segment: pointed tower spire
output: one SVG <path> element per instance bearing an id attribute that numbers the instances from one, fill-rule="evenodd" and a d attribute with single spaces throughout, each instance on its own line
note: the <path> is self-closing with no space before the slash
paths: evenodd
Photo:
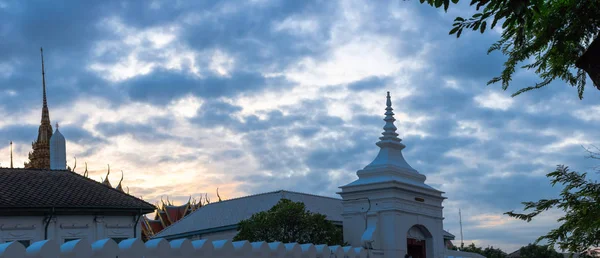
<path id="1" fill-rule="evenodd" d="M 395 120 L 392 105 L 390 93 L 388 90 L 387 94 L 386 107 L 386 111 L 384 120 L 386 123 L 383 128 L 384 130 L 385 131 L 381 134 L 384 135 L 378 139 L 382 140 L 379 142 L 395 142 L 400 143 L 402 139 L 398 138 L 398 133 L 396 133 L 397 128 L 394 124 Z M 403 144 L 399 144 L 404 148 L 405 147 Z"/>
<path id="2" fill-rule="evenodd" d="M 10 141 L 10 168 L 13 168 L 13 143 L 14 142 Z"/>
<path id="3" fill-rule="evenodd" d="M 46 91 L 45 76 L 44 60 L 43 55 L 43 48 L 40 48 L 41 53 L 42 69 L 42 73 L 43 93 L 43 101 L 42 118 L 41 120 L 42 124 L 48 123 L 46 124 L 50 125 L 49 113 L 47 103 Z"/>
<path id="4" fill-rule="evenodd" d="M 377 177 L 383 180 L 400 177 L 410 180 L 415 180 L 421 183 L 425 181 L 425 176 L 421 174 L 407 163 L 403 156 L 402 151 L 406 146 L 401 142 L 402 140 L 398 137 L 397 128 L 394 124 L 395 121 L 390 93 L 387 91 L 385 114 L 383 132 L 376 145 L 380 147 L 379 155 L 367 166 L 362 170 L 358 170 L 357 175 L 361 178 L 366 178 Z"/>
<path id="5" fill-rule="evenodd" d="M 45 74 L 44 62 L 43 57 L 43 50 L 41 47 L 40 49 L 42 61 L 42 74 L 43 98 L 43 102 L 41 122 L 40 126 L 39 126 L 37 139 L 32 145 L 33 151 L 29 155 L 29 162 L 25 163 L 25 168 L 50 169 L 50 150 L 49 141 L 53 134 L 53 130 L 50 121 L 46 95 Z"/>

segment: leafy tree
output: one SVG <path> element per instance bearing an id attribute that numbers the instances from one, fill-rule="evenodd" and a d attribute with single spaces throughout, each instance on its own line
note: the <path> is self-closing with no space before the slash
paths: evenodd
<path id="1" fill-rule="evenodd" d="M 480 247 L 476 247 L 474 243 L 471 243 L 471 244 L 461 249 L 460 251 L 475 253 L 482 254 L 483 256 L 483 249 Z"/>
<path id="2" fill-rule="evenodd" d="M 337 226 L 326 220 L 326 216 L 321 214 L 306 211 L 304 203 L 300 202 L 293 202 L 287 199 L 282 199 L 268 211 L 253 214 L 251 218 L 241 221 L 238 226 L 239 233 L 234 237 L 233 241 L 247 240 L 252 242 L 259 241 L 263 241 L 272 242 L 277 241 L 287 243 L 295 242 L 300 244 L 309 243 L 333 245 L 344 245 L 342 230 Z"/>
<path id="3" fill-rule="evenodd" d="M 562 165 L 558 165 L 556 171 L 547 174 L 547 177 L 552 178 L 551 185 L 559 183 L 564 185 L 559 198 L 553 199 L 543 199 L 536 202 L 523 202 L 526 210 L 533 209 L 533 212 L 526 214 L 513 213 L 513 211 L 505 213 L 506 215 L 529 222 L 535 217 L 543 212 L 555 207 L 563 210 L 566 214 L 557 220 L 563 223 L 559 227 L 540 237 L 535 242 L 536 244 L 545 239 L 548 240 L 549 245 L 554 246 L 556 243 L 560 249 L 575 253 L 580 253 L 587 250 L 590 246 L 600 246 L 600 204 L 600 183 L 586 179 L 586 173 L 581 174 L 577 172 L 569 171 L 568 167 Z"/>
<path id="4" fill-rule="evenodd" d="M 508 255 L 505 252 L 498 248 L 496 249 L 492 246 L 493 247 L 488 247 L 483 250 L 483 254 L 482 255 L 488 258 L 504 258 Z"/>
<path id="5" fill-rule="evenodd" d="M 519 249 L 520 257 L 523 258 L 563 258 L 564 256 L 560 253 L 559 253 L 550 245 L 543 245 L 529 244 L 529 245 L 522 247 Z"/>
<path id="6" fill-rule="evenodd" d="M 503 31 L 500 40 L 490 46 L 488 52 L 499 51 L 508 56 L 503 72 L 497 77 L 491 79 L 487 85 L 501 81 L 503 90 L 507 89 L 517 66 L 525 62 L 532 62 L 520 67 L 526 69 L 532 69 L 540 76 L 541 81 L 529 87 L 523 88 L 514 93 L 513 97 L 527 91 L 544 87 L 557 78 L 577 87 L 579 99 L 582 99 L 586 81 L 586 70 L 595 85 L 600 91 L 600 41 L 599 33 L 600 29 L 600 1 L 580 0 L 471 0 L 471 6 L 475 6 L 477 12 L 467 19 L 460 17 L 455 18 L 450 34 L 455 34 L 459 38 L 464 29 L 485 33 L 486 28 L 493 28 L 501 21 Z M 425 2 L 437 8 L 443 6 L 447 11 L 451 0 L 420 0 L 421 4 Z M 452 0 L 454 4 L 459 0 Z"/>
<path id="7" fill-rule="evenodd" d="M 493 247 L 485 247 L 487 248 L 483 249 L 480 247 L 476 247 L 474 243 L 472 243 L 464 248 L 463 247 L 461 251 L 467 252 L 476 253 L 480 254 L 488 258 L 504 258 L 508 255 L 500 249 L 499 248 L 497 249 L 492 246 Z"/>

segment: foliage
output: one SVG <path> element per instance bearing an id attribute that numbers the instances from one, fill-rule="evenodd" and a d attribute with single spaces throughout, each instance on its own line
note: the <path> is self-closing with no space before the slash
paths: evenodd
<path id="1" fill-rule="evenodd" d="M 508 255 L 500 249 L 498 247 L 497 249 L 492 246 L 493 247 L 485 247 L 487 248 L 483 249 L 480 247 L 476 247 L 474 243 L 472 243 L 464 248 L 463 247 L 461 251 L 467 252 L 476 253 L 480 254 L 488 258 L 504 258 Z"/>
<path id="2" fill-rule="evenodd" d="M 543 245 L 529 244 L 529 245 L 522 247 L 519 249 L 520 257 L 523 258 L 537 258 L 541 257 L 548 258 L 563 258 L 564 256 L 556 251 L 552 246 L 548 245 Z"/>
<path id="3" fill-rule="evenodd" d="M 239 233 L 234 237 L 233 241 L 247 240 L 252 242 L 259 241 L 275 242 L 276 241 L 287 243 L 295 242 L 300 244 L 313 243 L 332 245 L 344 245 L 343 238 L 342 229 L 327 220 L 325 215 L 310 212 L 305 210 L 305 205 L 301 202 L 293 202 L 287 199 L 281 199 L 278 203 L 269 210 L 253 214 L 251 218 L 241 221 L 238 226 Z"/>
<path id="4" fill-rule="evenodd" d="M 553 178 L 551 182 L 553 186 L 559 183 L 564 185 L 559 198 L 553 199 L 543 199 L 536 202 L 523 202 L 526 211 L 533 208 L 533 212 L 526 214 L 519 214 L 512 211 L 504 214 L 529 222 L 535 217 L 543 212 L 555 207 L 563 210 L 566 214 L 557 220 L 563 224 L 537 239 L 536 244 L 545 239 L 553 247 L 556 243 L 560 249 L 575 253 L 580 253 L 587 250 L 590 246 L 600 246 L 600 204 L 600 183 L 586 179 L 586 173 L 581 174 L 576 172 L 569 171 L 568 167 L 562 165 L 558 165 L 556 171 L 547 174 L 547 177 Z"/>
<path id="5" fill-rule="evenodd" d="M 488 247 L 483 250 L 483 256 L 487 257 L 488 258 L 505 258 L 507 255 L 508 254 L 502 251 L 502 250 L 498 248 L 496 249 L 492 247 Z"/>
<path id="6" fill-rule="evenodd" d="M 532 69 L 542 79 L 537 84 L 521 89 L 514 93 L 513 97 L 527 91 L 544 87 L 556 79 L 562 80 L 573 86 L 577 86 L 579 98 L 582 99 L 586 81 L 585 71 L 575 66 L 576 61 L 581 57 L 593 40 L 599 37 L 600 25 L 600 1 L 578 0 L 471 0 L 470 5 L 476 7 L 476 13 L 467 19 L 460 17 L 455 18 L 450 34 L 455 34 L 459 38 L 464 29 L 476 31 L 484 33 L 487 28 L 493 29 L 498 22 L 502 22 L 502 30 L 501 39 L 492 45 L 488 50 L 488 54 L 494 51 L 499 51 L 508 56 L 502 73 L 489 81 L 488 85 L 501 81 L 503 90 L 507 89 L 517 66 L 525 62 L 532 62 L 520 67 L 526 69 Z M 420 0 L 421 4 L 425 2 L 437 8 L 443 5 L 445 10 L 449 8 L 450 0 Z M 459 0 L 452 0 L 454 4 Z M 596 87 L 600 90 L 598 83 Z"/>

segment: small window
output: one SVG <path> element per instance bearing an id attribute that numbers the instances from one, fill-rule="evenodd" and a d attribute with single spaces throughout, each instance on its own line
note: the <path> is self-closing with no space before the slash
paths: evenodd
<path id="1" fill-rule="evenodd" d="M 29 247 L 31 242 L 30 240 L 17 240 L 17 242 L 21 243 L 25 248 Z"/>
<path id="2" fill-rule="evenodd" d="M 80 238 L 65 238 L 64 240 L 64 244 L 65 243 L 75 240 L 78 240 Z"/>
<path id="3" fill-rule="evenodd" d="M 129 238 L 110 238 L 118 244 L 122 241 L 127 239 Z"/>

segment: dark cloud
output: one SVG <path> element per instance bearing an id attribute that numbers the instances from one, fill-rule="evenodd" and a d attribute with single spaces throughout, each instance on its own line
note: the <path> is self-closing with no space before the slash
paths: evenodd
<path id="1" fill-rule="evenodd" d="M 223 77 L 215 75 L 205 78 L 198 78 L 190 74 L 180 72 L 165 70 L 157 70 L 152 73 L 132 78 L 123 83 L 127 89 L 132 100 L 149 102 L 156 105 L 163 105 L 167 104 L 172 100 L 182 97 L 188 94 L 193 94 L 199 97 L 209 99 L 221 97 L 234 97 L 242 93 L 249 92 L 259 92 L 266 88 L 279 87 L 285 87 L 290 84 L 284 79 L 279 77 L 271 78 L 266 78 L 259 73 L 247 72 L 241 72 L 235 73 L 228 77 Z"/>
<path id="2" fill-rule="evenodd" d="M 146 123 L 141 123 L 133 124 L 122 121 L 111 123 L 103 122 L 96 124 L 95 129 L 99 131 L 102 135 L 108 138 L 117 136 L 122 135 L 131 135 L 135 139 L 144 142 L 149 142 L 158 143 L 167 140 L 171 140 L 175 138 L 169 134 L 158 131 L 161 128 L 159 123 L 155 121 L 150 122 Z"/>
<path id="3" fill-rule="evenodd" d="M 69 125 L 65 126 L 60 126 L 59 130 L 68 141 L 77 143 L 85 146 L 96 145 L 102 144 L 107 142 L 105 139 L 94 136 L 92 133 L 82 128 L 75 125 Z"/>
<path id="4" fill-rule="evenodd" d="M 215 150 L 211 140 L 214 136 L 193 131 L 185 135 L 173 135 L 181 121 L 168 117 L 151 119 L 143 124 L 129 121 L 103 122 L 94 125 L 97 135 L 84 128 L 95 114 L 93 109 L 76 124 L 60 128 L 66 138 L 85 147 L 79 157 L 88 157 L 100 150 L 110 139 L 120 135 L 133 135 L 139 142 L 152 143 L 171 140 L 193 150 L 185 153 L 158 154 L 151 159 L 140 154 L 123 153 L 121 157 L 135 164 L 151 164 L 195 162 L 202 156 L 220 164 L 249 159 L 258 163 L 258 169 L 242 167 L 225 177 L 213 174 L 210 182 L 228 183 L 229 179 L 243 183 L 235 190 L 252 193 L 283 189 L 337 197 L 337 187 L 356 179 L 356 170 L 364 168 L 377 154 L 377 142 L 383 127 L 384 88 L 390 89 L 395 110 L 414 118 L 426 116 L 430 119 L 419 122 L 397 120 L 398 132 L 407 146 L 404 152 L 407 161 L 456 202 L 470 209 L 499 215 L 506 211 L 522 207 L 521 202 L 556 196 L 558 192 L 539 171 L 552 171 L 557 164 L 566 164 L 578 171 L 591 170 L 598 160 L 583 159 L 585 153 L 578 143 L 557 147 L 559 143 L 581 134 L 589 143 L 598 143 L 600 121 L 579 118 L 572 111 L 597 105 L 599 92 L 589 87 L 583 101 L 576 100 L 576 90 L 557 80 L 546 88 L 515 97 L 503 109 L 483 108 L 475 98 L 492 93 L 505 97 L 518 89 L 539 82 L 538 77 L 530 72 L 517 72 L 507 93 L 498 85 L 486 86 L 487 81 L 500 73 L 505 57 L 498 53 L 487 54 L 487 48 L 500 36 L 491 30 L 486 33 L 466 32 L 458 39 L 448 35 L 455 13 L 465 14 L 471 7 L 462 2 L 448 13 L 411 1 L 381 4 L 370 3 L 370 8 L 349 5 L 360 19 L 343 18 L 347 8 L 334 1 L 270 1 L 263 3 L 216 1 L 164 1 L 148 1 L 36 2 L 10 2 L 7 9 L 0 9 L 0 65 L 8 65 L 10 74 L 0 73 L 0 110 L 18 116 L 26 116 L 41 108 L 41 83 L 39 47 L 44 45 L 49 104 L 52 121 L 61 121 L 51 110 L 72 106 L 78 101 L 111 109 L 136 102 L 161 108 L 180 98 L 193 95 L 203 102 L 195 117 L 188 120 L 198 131 L 223 128 L 241 138 L 238 146 Z M 368 40 L 382 35 L 392 42 L 381 47 L 390 49 L 397 60 L 419 59 L 425 67 L 410 74 L 401 73 L 384 76 L 372 76 L 319 91 L 325 96 L 342 89 L 351 98 L 360 99 L 367 90 L 382 90 L 381 113 L 365 114 L 366 103 L 348 104 L 353 119 L 347 120 L 328 114 L 333 100 L 322 96 L 295 104 L 242 115 L 243 107 L 234 101 L 243 96 L 253 96 L 307 86 L 290 82 L 278 74 L 308 57 L 316 63 L 331 59 L 332 51 L 347 39 Z M 116 17 L 125 27 L 140 31 L 159 26 L 178 27 L 178 36 L 172 45 L 197 52 L 196 63 L 202 75 L 156 67 L 151 72 L 118 82 L 102 79 L 111 74 L 89 71 L 89 65 L 98 62 L 110 67 L 139 47 L 150 48 L 152 44 L 145 38 L 136 46 L 119 45 L 98 56 L 94 48 L 104 40 L 122 41 L 123 34 L 104 21 Z M 525 244 L 546 231 L 550 225 L 529 228 L 511 227 L 476 228 L 478 220 L 472 219 L 469 237 L 492 242 Z M 0 128 L 0 142 L 12 141 L 28 148 L 37 135 L 37 126 L 20 121 Z M 219 49 L 236 63 L 226 77 L 210 72 L 207 54 Z M 132 187 L 132 191 L 146 196 L 171 195 L 182 202 L 186 197 L 171 185 L 154 188 Z M 164 62 L 164 49 L 147 49 L 135 55 L 143 62 Z M 338 25 L 356 27 L 352 35 L 340 35 Z M 398 102 L 395 93 L 409 90 L 414 94 Z M 465 120 L 475 124 L 477 128 L 460 128 Z M 291 29 L 277 29 L 286 19 Z M 454 226 L 455 216 L 448 211 L 449 223 Z M 201 180 L 199 188 L 212 186 Z"/>
<path id="5" fill-rule="evenodd" d="M 0 128 L 0 141 L 7 144 L 11 141 L 29 144 L 37 139 L 37 132 L 39 126 L 34 125 L 12 124 L 13 125 L 8 125 Z"/>
<path id="6" fill-rule="evenodd" d="M 391 78 L 387 77 L 372 76 L 361 80 L 353 82 L 349 84 L 348 85 L 348 89 L 352 91 L 371 90 L 375 90 L 379 88 L 381 88 L 385 86 L 389 83 Z"/>

